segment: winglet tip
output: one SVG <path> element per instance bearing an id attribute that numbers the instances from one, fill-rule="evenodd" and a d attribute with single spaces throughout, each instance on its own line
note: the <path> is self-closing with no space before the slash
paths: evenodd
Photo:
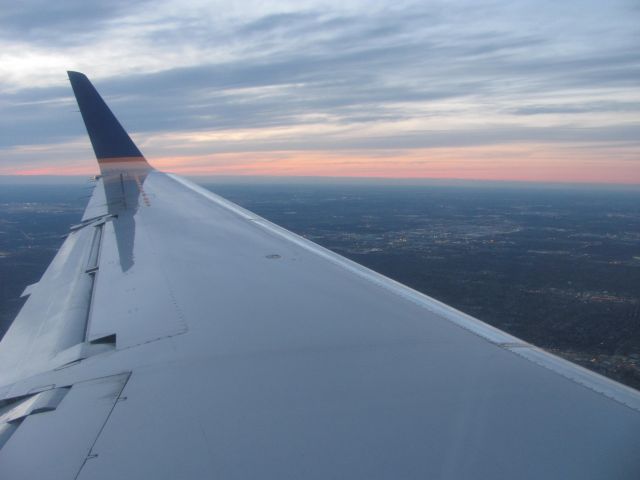
<path id="1" fill-rule="evenodd" d="M 142 154 L 113 114 L 91 82 L 83 73 L 75 71 L 67 71 L 68 76 L 95 153 L 99 163 L 106 163 L 106 159 L 116 159 L 121 164 L 126 159 L 145 159 Z"/>

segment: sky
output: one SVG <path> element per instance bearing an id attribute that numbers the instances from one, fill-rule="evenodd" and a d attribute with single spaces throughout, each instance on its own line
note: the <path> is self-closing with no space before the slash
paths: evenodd
<path id="1" fill-rule="evenodd" d="M 640 184 L 640 0 L 432 1 L 213 1 L 145 1 L 30 0 L 15 2 L 0 0 L 0 175 L 95 174 L 97 166 L 65 73 L 74 69 L 87 74 L 148 159 L 156 168 L 187 175 L 241 175 L 428 178 Z"/>

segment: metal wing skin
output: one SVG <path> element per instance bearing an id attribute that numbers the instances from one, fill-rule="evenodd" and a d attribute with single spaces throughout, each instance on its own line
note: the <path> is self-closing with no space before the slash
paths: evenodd
<path id="1" fill-rule="evenodd" d="M 40 281 L 25 291 L 29 298 L 0 344 L 0 479 L 328 479 L 640 479 L 640 393 L 563 360 L 327 250 L 181 178 L 152 169 L 85 76 L 71 71 L 69 77 L 102 172 L 81 223 L 75 226 Z"/>

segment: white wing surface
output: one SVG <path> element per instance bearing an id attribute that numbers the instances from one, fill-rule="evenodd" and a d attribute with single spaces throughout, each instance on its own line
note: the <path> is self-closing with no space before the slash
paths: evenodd
<path id="1" fill-rule="evenodd" d="M 102 171 L 81 224 L 75 226 L 41 280 L 26 292 L 30 296 L 0 345 L 0 479 L 328 479 L 640 479 L 640 393 L 567 362 L 297 236 L 181 178 L 152 169 L 83 74 L 70 72 L 70 79 Z"/>

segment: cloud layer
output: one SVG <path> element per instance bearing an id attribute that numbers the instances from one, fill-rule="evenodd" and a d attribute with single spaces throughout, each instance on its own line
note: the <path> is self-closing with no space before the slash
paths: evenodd
<path id="1" fill-rule="evenodd" d="M 64 71 L 74 69 L 86 72 L 153 163 L 154 157 L 172 171 L 242 173 L 254 161 L 253 173 L 334 175 L 447 176 L 470 178 L 513 178 L 508 171 L 523 167 L 533 179 L 572 180 L 570 172 L 598 164 L 588 177 L 603 175 L 602 181 L 640 181 L 640 10 L 635 2 L 462 2 L 372 2 L 278 2 L 278 7 L 252 1 L 233 6 L 224 2 L 149 2 L 130 7 L 124 2 L 97 2 L 89 8 L 82 2 L 53 2 L 27 1 L 0 12 L 0 174 L 56 170 L 91 172 L 95 167 Z M 280 157 L 285 152 L 298 163 L 293 168 L 262 160 Z"/>

